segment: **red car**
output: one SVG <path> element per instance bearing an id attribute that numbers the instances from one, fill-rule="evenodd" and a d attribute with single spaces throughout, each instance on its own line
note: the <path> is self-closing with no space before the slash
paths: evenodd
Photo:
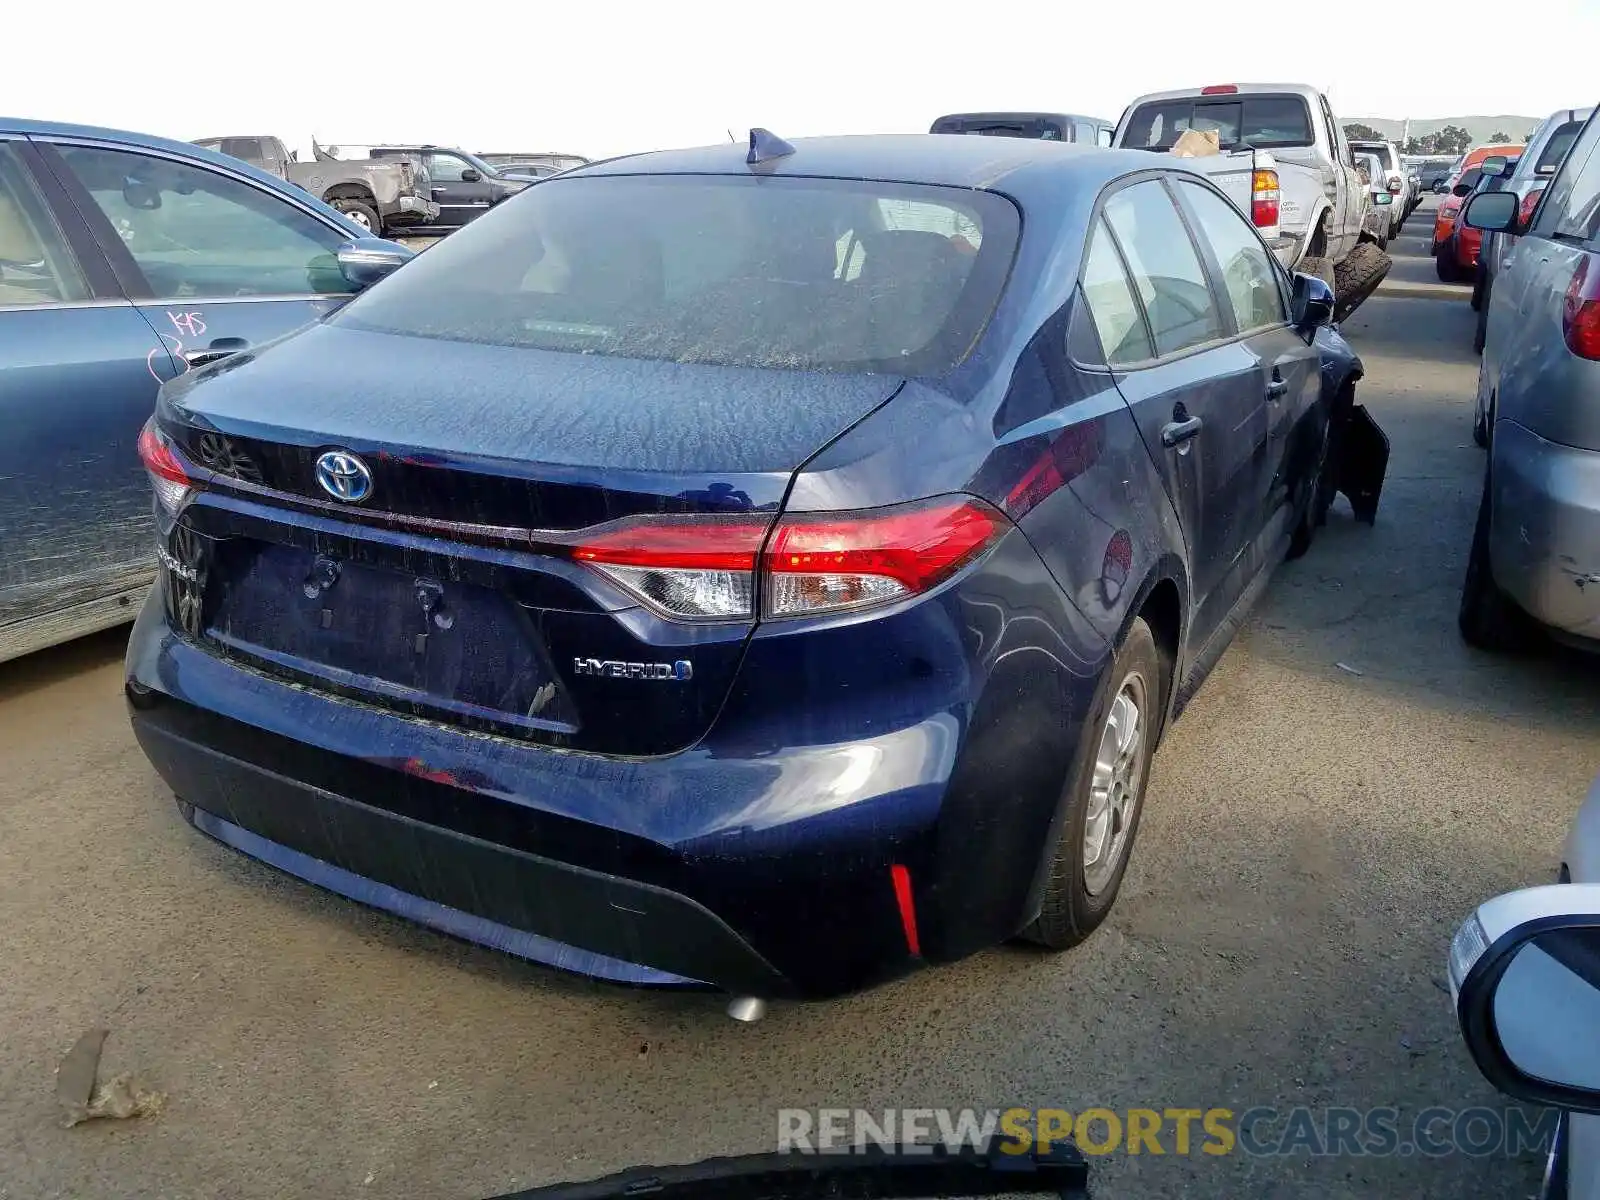
<path id="1" fill-rule="evenodd" d="M 1433 236 L 1433 250 L 1438 278 L 1446 282 L 1458 282 L 1470 279 L 1475 274 L 1483 239 L 1482 231 L 1458 222 L 1459 213 L 1474 193 L 1501 189 L 1516 165 L 1516 158 L 1507 158 L 1499 174 L 1483 174 L 1479 166 L 1466 170 L 1447 196 L 1441 202 L 1437 211 Z"/>

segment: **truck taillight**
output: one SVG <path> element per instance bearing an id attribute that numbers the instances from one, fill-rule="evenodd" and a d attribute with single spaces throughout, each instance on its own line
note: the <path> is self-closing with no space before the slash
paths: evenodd
<path id="1" fill-rule="evenodd" d="M 1253 224 L 1259 228 L 1276 227 L 1280 222 L 1280 184 L 1277 172 L 1269 169 L 1258 169 L 1252 173 L 1251 217 Z"/>
<path id="2" fill-rule="evenodd" d="M 1589 265 L 1592 259 L 1586 255 L 1578 264 L 1566 293 L 1563 308 L 1563 333 L 1566 344 L 1575 355 L 1590 360 L 1600 360 L 1600 300 L 1595 294 L 1599 290 L 1600 278 L 1590 279 Z"/>
<path id="3" fill-rule="evenodd" d="M 168 515 L 175 515 L 190 493 L 192 482 L 166 439 L 157 429 L 153 416 L 142 429 L 137 442 L 138 453 L 150 478 L 158 504 Z"/>
<path id="4" fill-rule="evenodd" d="M 1008 526 L 1004 516 L 983 502 L 967 496 L 949 496 L 902 506 L 857 512 L 789 514 L 769 533 L 766 519 L 732 516 L 629 519 L 581 538 L 569 554 L 669 616 L 697 620 L 747 619 L 755 615 L 756 585 L 759 574 L 763 609 L 769 618 L 796 617 L 863 608 L 920 594 L 943 582 L 987 550 Z"/>
<path id="5" fill-rule="evenodd" d="M 1201 94 L 1208 96 L 1212 95 L 1237 94 L 1238 90 L 1237 85 L 1211 85 L 1201 89 Z"/>

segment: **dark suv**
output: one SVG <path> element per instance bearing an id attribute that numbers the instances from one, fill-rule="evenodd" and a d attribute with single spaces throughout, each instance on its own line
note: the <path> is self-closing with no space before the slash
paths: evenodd
<path id="1" fill-rule="evenodd" d="M 394 157 L 408 159 L 419 173 L 419 180 L 431 189 L 431 199 L 439 205 L 438 227 L 448 229 L 464 225 L 502 201 L 518 193 L 535 180 L 530 177 L 504 172 L 477 156 L 462 150 L 428 145 L 418 146 L 382 145 L 371 148 L 372 158 Z"/>

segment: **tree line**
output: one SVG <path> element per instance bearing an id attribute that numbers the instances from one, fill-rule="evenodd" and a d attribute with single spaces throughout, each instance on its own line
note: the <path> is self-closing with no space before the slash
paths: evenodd
<path id="1" fill-rule="evenodd" d="M 1454 124 L 1448 124 L 1436 132 L 1407 139 L 1400 147 L 1401 153 L 1417 155 L 1457 155 L 1465 152 L 1472 143 L 1472 137 L 1466 129 Z M 1389 140 L 1376 130 L 1360 122 L 1353 122 L 1343 126 L 1347 139 L 1360 141 Z M 1495 131 L 1489 138 L 1490 143 L 1505 143 L 1513 140 L 1505 131 Z"/>

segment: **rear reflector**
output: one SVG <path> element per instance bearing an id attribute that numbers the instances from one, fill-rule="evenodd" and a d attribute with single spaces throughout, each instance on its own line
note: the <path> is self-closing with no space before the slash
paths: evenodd
<path id="1" fill-rule="evenodd" d="M 1258 229 L 1276 227 L 1280 219 L 1280 181 L 1276 170 L 1258 169 L 1252 175 L 1251 219 Z"/>
<path id="2" fill-rule="evenodd" d="M 1567 290 L 1563 308 L 1563 331 L 1566 344 L 1575 355 L 1590 360 L 1600 360 L 1600 299 L 1596 295 L 1600 278 L 1591 279 L 1589 270 L 1590 258 L 1586 256 L 1580 261 Z"/>
<path id="3" fill-rule="evenodd" d="M 1237 85 L 1214 85 L 1201 88 L 1201 95 L 1212 95 L 1237 94 L 1238 90 Z"/>
<path id="4" fill-rule="evenodd" d="M 167 514 L 175 514 L 189 494 L 191 481 L 167 441 L 157 430 L 152 417 L 142 429 L 137 442 L 138 453 L 149 475 L 157 501 Z"/>
<path id="5" fill-rule="evenodd" d="M 890 869 L 893 887 L 908 951 L 913 957 L 920 957 L 920 944 L 909 869 L 902 864 L 893 864 Z"/>
<path id="6" fill-rule="evenodd" d="M 668 616 L 698 620 L 748 619 L 754 615 L 758 575 L 765 616 L 779 618 L 857 609 L 922 593 L 943 582 L 987 549 L 1004 530 L 1006 519 L 989 505 L 970 497 L 954 496 L 897 507 L 857 512 L 792 514 L 781 519 L 768 538 L 768 521 L 758 518 L 693 516 L 629 520 L 583 534 L 568 553 Z"/>

